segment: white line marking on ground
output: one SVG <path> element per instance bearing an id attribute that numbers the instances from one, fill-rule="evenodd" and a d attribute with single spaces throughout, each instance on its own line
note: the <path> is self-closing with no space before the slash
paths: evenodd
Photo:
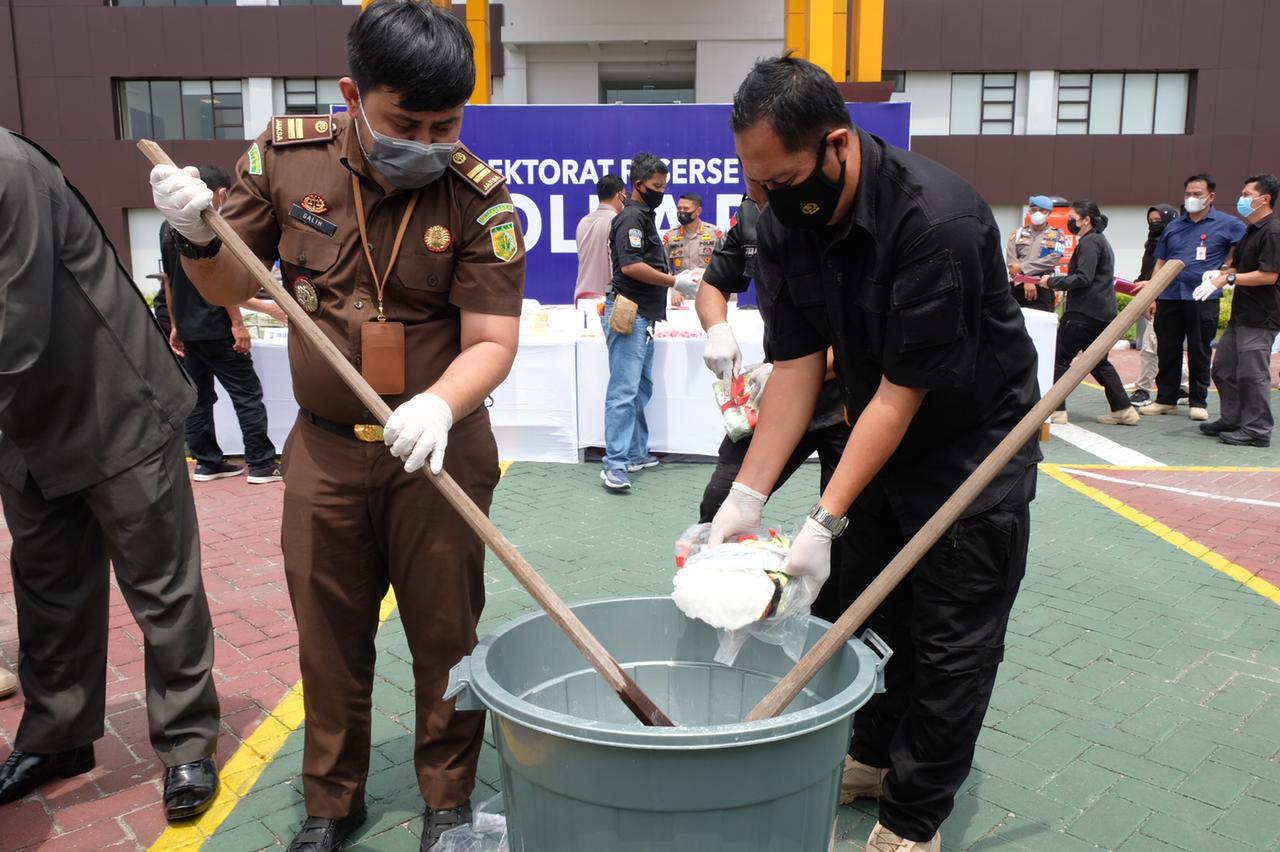
<path id="1" fill-rule="evenodd" d="M 1128 480 L 1114 477 L 1092 471 L 1061 466 L 1062 470 L 1073 476 L 1095 479 L 1113 483 L 1142 488 L 1147 488 L 1206 499 L 1280 509 L 1280 502 L 1269 501 L 1250 498 L 1241 498 L 1172 486 Z"/>
<path id="2" fill-rule="evenodd" d="M 1071 444 L 1102 459 L 1106 463 L 1118 466 L 1149 466 L 1162 467 L 1167 465 L 1161 462 L 1096 433 L 1073 424 L 1051 425 L 1050 432 L 1052 436 L 1058 437 Z"/>

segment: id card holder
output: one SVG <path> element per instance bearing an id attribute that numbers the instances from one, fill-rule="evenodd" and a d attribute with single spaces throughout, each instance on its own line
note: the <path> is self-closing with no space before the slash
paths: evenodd
<path id="1" fill-rule="evenodd" d="M 390 321 L 366 321 L 361 325 L 361 374 L 377 394 L 385 396 L 403 394 L 405 389 L 405 342 L 403 323 Z"/>
<path id="2" fill-rule="evenodd" d="M 1196 248 L 1195 255 L 1195 261 L 1207 261 L 1207 248 L 1203 243 Z"/>

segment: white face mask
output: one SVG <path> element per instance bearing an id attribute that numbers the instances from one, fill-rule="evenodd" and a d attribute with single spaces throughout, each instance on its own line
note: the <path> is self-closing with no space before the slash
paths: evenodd
<path id="1" fill-rule="evenodd" d="M 1045 224 L 1047 222 L 1048 218 L 1047 214 L 1040 212 L 1035 212 L 1030 215 L 1030 220 L 1032 224 L 1038 227 Z"/>
<path id="2" fill-rule="evenodd" d="M 1200 198 L 1195 196 L 1188 196 L 1184 198 L 1184 207 L 1189 214 L 1198 214 L 1207 208 L 1207 202 Z"/>

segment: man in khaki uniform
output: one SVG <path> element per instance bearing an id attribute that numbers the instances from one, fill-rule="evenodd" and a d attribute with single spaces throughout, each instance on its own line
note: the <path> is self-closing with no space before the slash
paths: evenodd
<path id="1" fill-rule="evenodd" d="M 485 511 L 499 477 L 495 442 L 483 400 L 507 375 L 515 355 L 525 267 L 521 228 L 502 178 L 457 142 L 475 74 L 470 38 L 459 20 L 427 3 L 381 0 L 359 15 L 347 40 L 352 77 L 339 81 L 350 110 L 346 116 L 278 116 L 243 158 L 222 214 L 265 265 L 280 259 L 285 287 L 396 411 L 387 422 L 385 441 L 404 466 L 389 455 L 371 415 L 301 333 L 288 339 L 294 391 L 302 411 L 284 450 L 283 554 L 298 630 L 306 715 L 303 779 L 308 818 L 290 848 L 299 852 L 334 851 L 365 819 L 365 785 L 370 755 L 370 709 L 379 604 L 390 584 L 396 591 L 414 667 L 417 706 L 415 764 L 426 811 L 421 848 L 430 849 L 444 830 L 470 820 L 470 800 L 484 725 L 482 712 L 457 712 L 443 697 L 450 667 L 473 648 L 484 596 L 482 544 L 419 469 L 429 460 L 434 473 L 443 467 Z M 200 231 L 200 187 L 181 171 L 159 167 L 151 175 L 157 206 L 188 241 L 185 266 L 207 300 L 221 304 L 241 302 L 256 286 L 231 255 Z"/>
<path id="2" fill-rule="evenodd" d="M 699 194 L 690 192 L 681 196 L 677 203 L 677 218 L 680 224 L 663 234 L 663 245 L 672 275 L 688 269 L 699 274 L 709 266 L 714 252 L 723 245 L 723 231 L 701 220 L 702 200 Z M 684 299 L 673 291 L 672 298 L 673 304 L 680 305 Z"/>
<path id="3" fill-rule="evenodd" d="M 1048 226 L 1048 218 L 1053 209 L 1053 201 L 1047 196 L 1039 195 L 1029 198 L 1029 214 L 1032 224 L 1017 229 L 1008 239 L 1006 255 L 1013 295 L 1021 307 L 1052 311 L 1055 307 L 1055 294 L 1051 289 L 1030 282 L 1020 283 L 1012 280 L 1019 276 L 1038 277 L 1056 272 L 1065 250 L 1061 230 Z"/>

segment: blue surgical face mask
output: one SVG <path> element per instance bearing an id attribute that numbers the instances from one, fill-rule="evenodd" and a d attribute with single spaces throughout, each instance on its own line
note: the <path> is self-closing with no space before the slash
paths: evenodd
<path id="1" fill-rule="evenodd" d="M 1248 218 L 1254 213 L 1253 201 L 1252 197 L 1242 195 L 1238 198 L 1237 205 L 1237 211 L 1241 217 Z"/>
<path id="2" fill-rule="evenodd" d="M 449 142 L 427 144 L 382 134 L 372 128 L 360 103 L 360 115 L 374 140 L 372 152 L 365 150 L 362 141 L 360 146 L 367 160 L 397 189 L 417 189 L 438 179 L 448 168 L 457 143 Z"/>

